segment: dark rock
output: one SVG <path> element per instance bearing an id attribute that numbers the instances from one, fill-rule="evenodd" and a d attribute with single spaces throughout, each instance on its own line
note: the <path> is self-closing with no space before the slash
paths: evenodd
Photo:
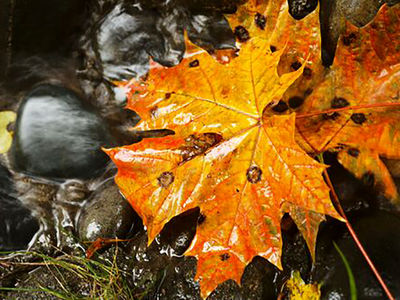
<path id="1" fill-rule="evenodd" d="M 157 62 L 166 66 L 175 66 L 182 60 L 185 50 L 184 31 L 186 29 L 191 41 L 208 50 L 234 48 L 234 38 L 228 22 L 220 12 L 209 10 L 205 12 L 198 8 L 193 9 L 188 2 L 173 6 L 174 2 L 154 4 L 150 2 L 137 5 L 119 4 L 101 21 L 95 36 L 95 48 L 101 62 L 104 76 L 108 79 L 129 79 L 135 76 L 139 77 L 145 75 L 149 68 L 147 58 L 151 57 Z"/>
<path id="2" fill-rule="evenodd" d="M 352 1 L 345 0 L 340 0 L 336 2 L 338 3 L 338 7 L 343 14 L 349 22 L 358 27 L 362 27 L 369 23 L 376 15 L 380 8 L 384 3 L 386 1 L 378 0 L 350 0 Z"/>
<path id="3" fill-rule="evenodd" d="M 21 289 L 21 291 L 12 291 L 7 294 L 7 299 L 23 299 L 46 300 L 54 300 L 61 299 L 54 294 L 61 294 L 70 299 L 76 298 L 73 296 L 82 295 L 91 295 L 93 286 L 89 280 L 83 280 L 73 271 L 75 267 L 65 268 L 47 263 L 47 267 L 40 267 L 28 273 L 21 274 L 14 288 Z M 43 291 L 38 291 L 39 287 L 43 287 Z M 34 294 L 29 290 L 35 290 Z M 83 267 L 76 265 L 76 268 Z M 67 264 L 71 262 L 63 262 Z"/>
<path id="4" fill-rule="evenodd" d="M 322 284 L 321 290 L 322 294 L 321 299 L 350 299 L 349 280 L 348 275 L 342 260 L 331 242 L 334 241 L 343 253 L 347 260 L 354 276 L 357 290 L 357 298 L 362 299 L 377 300 L 386 298 L 382 289 L 359 250 L 350 236 L 344 224 L 339 222 L 333 222 L 321 230 L 318 237 L 316 263 L 313 273 L 313 278 Z M 400 268 L 398 267 L 400 263 L 400 233 L 398 229 L 400 225 L 400 220 L 399 216 L 383 211 L 364 210 L 352 215 L 350 221 L 361 242 L 392 293 L 396 299 L 400 297 Z"/>
<path id="5" fill-rule="evenodd" d="M 337 160 L 336 155 L 328 152 L 324 154 L 324 162 L 330 166 L 327 170 L 335 191 L 345 212 L 355 211 L 371 207 L 377 207 L 377 200 L 375 196 L 376 195 L 370 186 L 366 186 L 363 182 L 359 180 L 342 166 Z"/>
<path id="6" fill-rule="evenodd" d="M 344 28 L 344 21 L 341 14 L 337 4 L 337 0 L 320 0 L 320 7 L 319 18 L 320 22 L 321 42 L 321 56 L 322 62 L 325 67 L 329 67 L 333 62 L 335 55 L 338 39 Z"/>
<path id="7" fill-rule="evenodd" d="M 233 48 L 235 43 L 234 35 L 230 27 L 228 22 L 222 14 L 209 12 L 206 14 L 200 14 L 192 15 L 189 20 L 188 29 L 188 36 L 191 41 L 203 48 L 207 50 L 211 51 L 215 49 L 226 49 Z"/>
<path id="8" fill-rule="evenodd" d="M 95 192 L 89 200 L 87 204 L 83 209 L 79 217 L 77 229 L 78 229 L 80 239 L 84 241 L 94 241 L 98 238 L 118 238 L 122 239 L 126 238 L 128 234 L 141 229 L 142 227 L 142 222 L 125 198 L 121 194 L 112 178 L 97 188 Z"/>
<path id="9" fill-rule="evenodd" d="M 169 256 L 179 256 L 183 255 L 190 245 L 195 235 L 196 231 L 196 227 L 199 215 L 199 209 L 194 209 L 183 213 L 173 218 L 165 225 L 160 234 L 156 239 L 156 244 L 158 244 L 159 249 L 160 253 L 166 254 Z"/>
<path id="10" fill-rule="evenodd" d="M 288 0 L 289 8 L 289 12 L 292 17 L 298 20 L 302 19 L 303 18 L 313 11 L 317 7 L 318 1 L 316 0 Z"/>
<path id="11" fill-rule="evenodd" d="M 306 243 L 300 232 L 298 231 L 296 226 L 292 226 L 289 230 L 282 231 L 283 244 L 282 249 L 282 256 L 281 260 L 284 271 L 284 275 L 289 278 L 292 271 L 299 271 L 303 278 L 308 278 L 312 266 L 312 262 L 310 254 Z"/>
<path id="12" fill-rule="evenodd" d="M 144 30 L 145 24 L 153 24 L 155 21 L 155 13 L 151 12 L 144 14 L 138 9 L 132 8 L 129 12 L 124 10 L 123 6 L 118 4 L 102 21 L 96 35 L 96 44 L 97 52 L 103 68 L 103 74 L 106 78 L 113 79 L 128 79 L 137 75 L 141 76 L 148 72 L 148 60 L 149 54 L 145 51 L 144 46 L 151 37 L 152 32 L 155 36 L 155 28 Z M 159 36 L 157 41 L 162 44 Z"/>
<path id="13" fill-rule="evenodd" d="M 228 280 L 218 285 L 218 286 L 207 298 L 207 300 L 242 300 L 247 299 L 242 296 L 240 292 L 240 288 L 236 282 L 232 280 Z"/>
<path id="14" fill-rule="evenodd" d="M 276 281 L 279 275 L 280 271 L 273 265 L 266 260 L 258 256 L 256 256 L 248 266 L 246 266 L 245 270 L 241 279 L 241 294 L 246 296 L 245 300 L 276 300 L 278 296 Z"/>
<path id="15" fill-rule="evenodd" d="M 17 198 L 15 189 L 9 171 L 4 166 L 0 165 L 0 251 L 25 250 L 32 239 L 34 235 L 39 229 L 38 221 L 33 217 L 31 212 Z"/>
<path id="16" fill-rule="evenodd" d="M 126 269 L 132 276 L 130 281 L 134 295 L 140 295 L 142 300 L 164 299 L 200 300 L 200 293 L 199 284 L 193 280 L 196 270 L 197 260 L 193 257 L 172 257 L 164 253 L 160 255 L 160 250 L 158 243 L 154 243 L 147 249 L 147 232 L 141 232 L 130 242 L 131 248 L 127 257 L 131 257 L 126 265 Z"/>
<path id="17" fill-rule="evenodd" d="M 101 150 L 101 146 L 111 146 L 112 138 L 105 123 L 91 106 L 84 102 L 72 91 L 59 86 L 49 85 L 40 85 L 30 92 L 21 103 L 18 113 L 14 138 L 10 154 L 11 161 L 14 169 L 27 175 L 43 177 L 58 180 L 69 178 L 87 179 L 98 175 L 102 172 L 108 161 L 107 157 Z"/>

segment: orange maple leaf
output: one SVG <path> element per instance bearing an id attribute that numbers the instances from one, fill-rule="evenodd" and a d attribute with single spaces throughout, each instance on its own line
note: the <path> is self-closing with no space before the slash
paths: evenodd
<path id="1" fill-rule="evenodd" d="M 196 236 L 187 254 L 198 257 L 198 267 L 196 277 L 200 282 L 202 295 L 206 296 L 220 283 L 231 278 L 238 282 L 245 267 L 255 255 L 259 255 L 280 267 L 281 247 L 280 219 L 287 211 L 297 224 L 313 254 L 318 227 L 325 214 L 340 218 L 331 203 L 328 189 L 321 175 L 325 166 L 312 159 L 298 146 L 294 138 L 295 130 L 295 114 L 285 115 L 273 115 L 270 107 L 277 103 L 287 89 L 302 73 L 303 69 L 278 76 L 277 67 L 283 51 L 272 52 L 267 39 L 253 38 L 242 46 L 239 56 L 226 65 L 220 64 L 204 52 L 183 60 L 180 65 L 172 68 L 153 68 L 144 84 L 146 89 L 138 89 L 129 100 L 128 107 L 138 113 L 142 119 L 135 129 L 143 130 L 160 129 L 172 129 L 176 135 L 157 139 L 147 139 L 137 144 L 105 150 L 119 168 L 116 181 L 124 195 L 142 218 L 147 228 L 150 243 L 171 218 L 194 207 L 199 207 L 204 221 L 198 226 Z"/>
<path id="2" fill-rule="evenodd" d="M 338 108 L 343 108 L 344 110 L 332 113 L 304 118 L 298 118 L 296 123 L 299 133 L 297 140 L 303 148 L 310 152 L 314 151 L 335 150 L 339 152 L 339 161 L 359 178 L 368 172 L 374 173 L 377 185 L 382 187 L 385 195 L 396 203 L 400 203 L 400 197 L 393 181 L 380 156 L 396 159 L 400 159 L 400 129 L 398 119 L 400 74 L 400 57 L 395 45 L 400 45 L 400 33 L 398 29 L 400 10 L 397 6 L 391 8 L 384 6 L 371 24 L 364 28 L 360 29 L 347 23 L 347 30 L 337 51 L 334 65 L 323 72 L 314 72 L 314 80 L 303 87 L 314 90 L 306 99 L 303 105 L 297 111 L 300 117 L 309 113 Z M 316 23 L 317 16 L 313 15 L 305 22 L 310 22 L 313 18 Z M 292 91 L 297 89 L 294 84 Z"/>

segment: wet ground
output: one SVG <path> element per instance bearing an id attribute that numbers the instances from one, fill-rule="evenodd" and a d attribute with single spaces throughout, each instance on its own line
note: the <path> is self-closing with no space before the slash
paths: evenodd
<path id="1" fill-rule="evenodd" d="M 14 132 L 13 144 L 9 153 L 0 157 L 0 252 L 29 249 L 60 260 L 64 259 L 78 265 L 84 263 L 75 261 L 69 255 L 83 258 L 85 242 L 101 237 L 129 240 L 107 248 L 94 256 L 94 260 L 120 268 L 119 280 L 131 291 L 130 295 L 119 294 L 119 299 L 200 299 L 199 285 L 195 282 L 196 259 L 181 256 L 189 246 L 200 218 L 197 209 L 172 219 L 149 248 L 145 230 L 140 219 L 120 193 L 113 180 L 116 170 L 99 147 L 136 143 L 149 134 L 128 130 L 139 121 L 136 113 L 124 110 L 125 98 L 109 81 L 145 75 L 149 68 L 149 57 L 166 66 L 176 65 L 182 59 L 185 49 L 183 34 L 185 29 L 192 41 L 210 52 L 235 47 L 235 34 L 222 14 L 234 12 L 238 1 L 107 1 L 58 0 L 18 1 L 0 1 L 0 111 L 13 109 L 17 114 L 17 121 L 9 126 Z M 278 295 L 285 297 L 283 285 L 293 271 L 299 271 L 305 281 L 322 283 L 322 299 L 349 299 L 348 276 L 342 260 L 332 244 L 334 240 L 348 260 L 356 277 L 358 299 L 384 299 L 383 293 L 343 225 L 333 220 L 323 223 L 318 237 L 317 260 L 313 265 L 305 243 L 290 217 L 285 217 L 282 222 L 284 238 L 283 271 L 258 256 L 247 266 L 239 286 L 231 280 L 221 284 L 207 299 L 277 299 Z M 400 220 L 397 210 L 373 190 L 373 177 L 358 181 L 338 164 L 334 155 L 326 154 L 326 163 L 333 165 L 329 170 L 334 186 L 357 233 L 395 296 L 400 297 L 400 239 L 398 231 Z M 36 289 L 40 286 L 63 293 L 65 289 L 75 295 L 86 297 L 93 292 L 86 280 L 75 276 L 74 269 L 62 268 L 61 278 L 54 275 L 60 268 L 40 264 L 37 255 L 8 255 L 0 257 L 0 288 Z M 58 299 L 60 295 L 43 292 L 20 291 L 0 291 L 0 299 Z M 150 133 L 156 136 L 168 134 L 162 131 Z"/>

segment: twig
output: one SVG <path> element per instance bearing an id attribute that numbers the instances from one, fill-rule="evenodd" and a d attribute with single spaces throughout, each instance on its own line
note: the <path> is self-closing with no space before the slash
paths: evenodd
<path id="1" fill-rule="evenodd" d="M 365 249 L 362 245 L 351 225 L 347 218 L 343 209 L 340 204 L 339 199 L 334 189 L 326 169 L 324 171 L 324 175 L 333 197 L 333 202 L 339 213 L 345 220 L 345 223 L 349 231 L 349 232 L 360 251 L 364 257 L 375 276 L 389 299 L 392 300 L 396 300 L 391 293 L 388 288 L 374 264 L 367 253 Z"/>
<path id="2" fill-rule="evenodd" d="M 341 216 L 345 221 L 346 226 L 349 232 L 357 246 L 367 262 L 370 268 L 374 274 L 384 291 L 387 296 L 389 300 L 395 300 L 395 299 L 388 288 L 377 269 L 359 240 L 357 235 L 353 229 L 341 205 L 338 197 L 335 191 L 331 181 L 328 173 L 326 169 L 324 169 L 323 173 L 326 180 L 327 184 L 330 189 L 333 198 L 332 202 L 338 211 Z M 308 143 L 311 148 L 318 154 L 318 150 L 309 143 L 307 139 L 304 140 Z"/>

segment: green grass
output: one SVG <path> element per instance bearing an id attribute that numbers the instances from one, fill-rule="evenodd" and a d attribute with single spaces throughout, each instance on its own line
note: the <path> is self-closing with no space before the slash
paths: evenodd
<path id="1" fill-rule="evenodd" d="M 336 250 L 340 256 L 346 269 L 348 275 L 349 281 L 350 295 L 350 299 L 353 300 L 357 300 L 357 290 L 354 276 L 349 263 L 345 256 L 338 246 L 334 241 L 333 244 Z"/>
<path id="2" fill-rule="evenodd" d="M 93 259 L 88 259 L 83 256 L 74 256 L 67 254 L 54 258 L 40 253 L 35 252 L 23 253 L 34 258 L 34 262 L 18 263 L 12 263 L 16 266 L 21 265 L 29 265 L 48 268 L 49 273 L 53 280 L 51 281 L 57 283 L 56 288 L 50 288 L 43 286 L 36 286 L 33 288 L 12 288 L 0 287 L 0 293 L 13 291 L 13 294 L 20 293 L 44 293 L 60 299 L 76 300 L 87 299 L 140 299 L 145 295 L 134 295 L 131 287 L 129 287 L 126 278 L 130 275 L 119 269 L 116 261 L 118 248 L 117 247 L 112 260 L 102 259 L 95 260 Z M 86 295 L 78 294 L 71 291 L 66 278 L 67 273 L 75 278 L 86 287 L 89 287 Z M 6 297 L 8 293 L 4 293 Z"/>

